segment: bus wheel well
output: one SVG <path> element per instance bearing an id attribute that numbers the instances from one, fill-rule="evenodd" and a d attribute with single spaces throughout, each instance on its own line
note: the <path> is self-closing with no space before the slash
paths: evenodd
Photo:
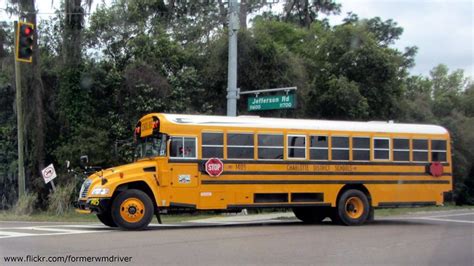
<path id="1" fill-rule="evenodd" d="M 336 206 L 342 194 L 346 191 L 352 189 L 358 190 L 364 193 L 366 196 L 369 202 L 369 205 L 372 206 L 372 201 L 370 193 L 366 187 L 362 184 L 347 184 L 341 188 L 338 194 L 336 201 Z"/>
<path id="2" fill-rule="evenodd" d="M 123 191 L 130 189 L 135 189 L 140 190 L 147 194 L 150 198 L 153 203 L 154 207 L 156 208 L 155 196 L 149 186 L 143 181 L 136 181 L 134 182 L 126 183 L 121 185 L 115 189 L 114 194 L 113 192 L 112 200 L 115 199 L 118 194 Z"/>

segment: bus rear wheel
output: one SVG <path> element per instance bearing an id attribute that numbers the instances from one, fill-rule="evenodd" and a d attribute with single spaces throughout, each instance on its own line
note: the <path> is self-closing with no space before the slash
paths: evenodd
<path id="1" fill-rule="evenodd" d="M 150 198 L 147 194 L 140 190 L 135 189 L 131 189 L 122 192 L 115 198 L 112 204 L 111 212 L 113 220 L 119 227 L 124 229 L 131 230 L 139 230 L 143 229 L 148 226 L 152 219 L 154 211 L 153 204 Z"/>
<path id="2" fill-rule="evenodd" d="M 338 202 L 336 211 L 337 213 L 338 222 L 345 225 L 360 225 L 364 223 L 369 217 L 370 209 L 369 202 L 366 195 L 362 192 L 354 189 L 350 189 L 343 192 Z"/>
<path id="3" fill-rule="evenodd" d="M 327 216 L 328 218 L 328 213 L 326 209 L 325 208 L 311 207 L 294 207 L 293 211 L 296 217 L 300 220 L 305 223 L 311 224 L 318 223 L 322 222 Z"/>
<path id="4" fill-rule="evenodd" d="M 111 227 L 117 227 L 117 224 L 113 221 L 110 210 L 106 210 L 108 211 L 104 211 L 103 213 L 97 214 L 98 219 L 105 225 Z"/>

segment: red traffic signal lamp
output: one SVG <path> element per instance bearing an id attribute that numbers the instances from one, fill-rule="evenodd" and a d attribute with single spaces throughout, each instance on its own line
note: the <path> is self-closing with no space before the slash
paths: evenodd
<path id="1" fill-rule="evenodd" d="M 32 61 L 33 50 L 34 38 L 34 24 L 20 21 L 18 23 L 16 39 L 16 60 L 18 61 L 31 63 Z"/>

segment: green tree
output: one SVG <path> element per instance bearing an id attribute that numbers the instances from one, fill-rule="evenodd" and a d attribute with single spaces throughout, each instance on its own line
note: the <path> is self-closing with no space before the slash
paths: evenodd
<path id="1" fill-rule="evenodd" d="M 406 86 L 403 97 L 400 103 L 402 114 L 400 117 L 401 120 L 413 122 L 438 124 L 447 128 L 450 134 L 452 142 L 452 151 L 454 186 L 454 193 L 455 199 L 458 204 L 474 204 L 474 153 L 472 149 L 474 141 L 473 126 L 474 122 L 474 118 L 471 110 L 474 103 L 473 99 L 470 95 L 474 86 L 471 80 L 465 77 L 462 70 L 457 70 L 450 73 L 448 67 L 442 64 L 431 69 L 429 77 L 412 76 L 407 79 L 405 85 Z"/>
<path id="2" fill-rule="evenodd" d="M 341 25 L 328 29 L 317 24 L 311 29 L 314 36 L 305 48 L 304 54 L 311 59 L 310 68 L 314 76 L 312 91 L 306 105 L 307 113 L 319 117 L 333 118 L 325 111 L 326 106 L 310 104 L 318 101 L 319 95 L 337 95 L 328 92 L 331 88 L 330 84 L 338 84 L 344 78 L 356 86 L 351 86 L 352 91 L 356 89 L 368 106 L 369 109 L 351 113 L 368 114 L 358 119 L 376 119 L 383 120 L 392 119 L 398 112 L 398 102 L 403 92 L 403 80 L 408 74 L 407 55 L 379 43 L 379 41 L 366 25 L 354 22 Z M 325 102 L 338 101 L 337 99 L 327 99 Z M 348 114 L 347 118 L 355 118 Z"/>
<path id="3" fill-rule="evenodd" d="M 295 23 L 303 27 L 309 28 L 312 23 L 317 19 L 319 13 L 328 14 L 339 14 L 341 5 L 332 0 L 286 0 L 284 8 L 284 21 L 289 22 Z"/>

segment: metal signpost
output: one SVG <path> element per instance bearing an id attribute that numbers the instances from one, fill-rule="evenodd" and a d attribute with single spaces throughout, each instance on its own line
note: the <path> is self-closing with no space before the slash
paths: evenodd
<path id="1" fill-rule="evenodd" d="M 237 111 L 236 109 L 238 97 L 237 82 L 237 36 L 239 28 L 239 16 L 238 18 L 239 6 L 237 0 L 229 0 L 229 48 L 228 71 L 228 76 L 227 99 L 227 116 L 237 116 Z"/>
<path id="2" fill-rule="evenodd" d="M 237 116 L 237 101 L 239 98 L 239 93 L 237 87 L 237 57 L 238 59 L 237 50 L 237 35 L 240 27 L 239 16 L 240 4 L 238 0 L 228 0 L 228 33 L 229 37 L 228 60 L 228 70 L 227 99 L 227 116 Z M 279 0 L 263 0 L 263 4 L 267 4 L 271 5 L 279 2 Z"/>

